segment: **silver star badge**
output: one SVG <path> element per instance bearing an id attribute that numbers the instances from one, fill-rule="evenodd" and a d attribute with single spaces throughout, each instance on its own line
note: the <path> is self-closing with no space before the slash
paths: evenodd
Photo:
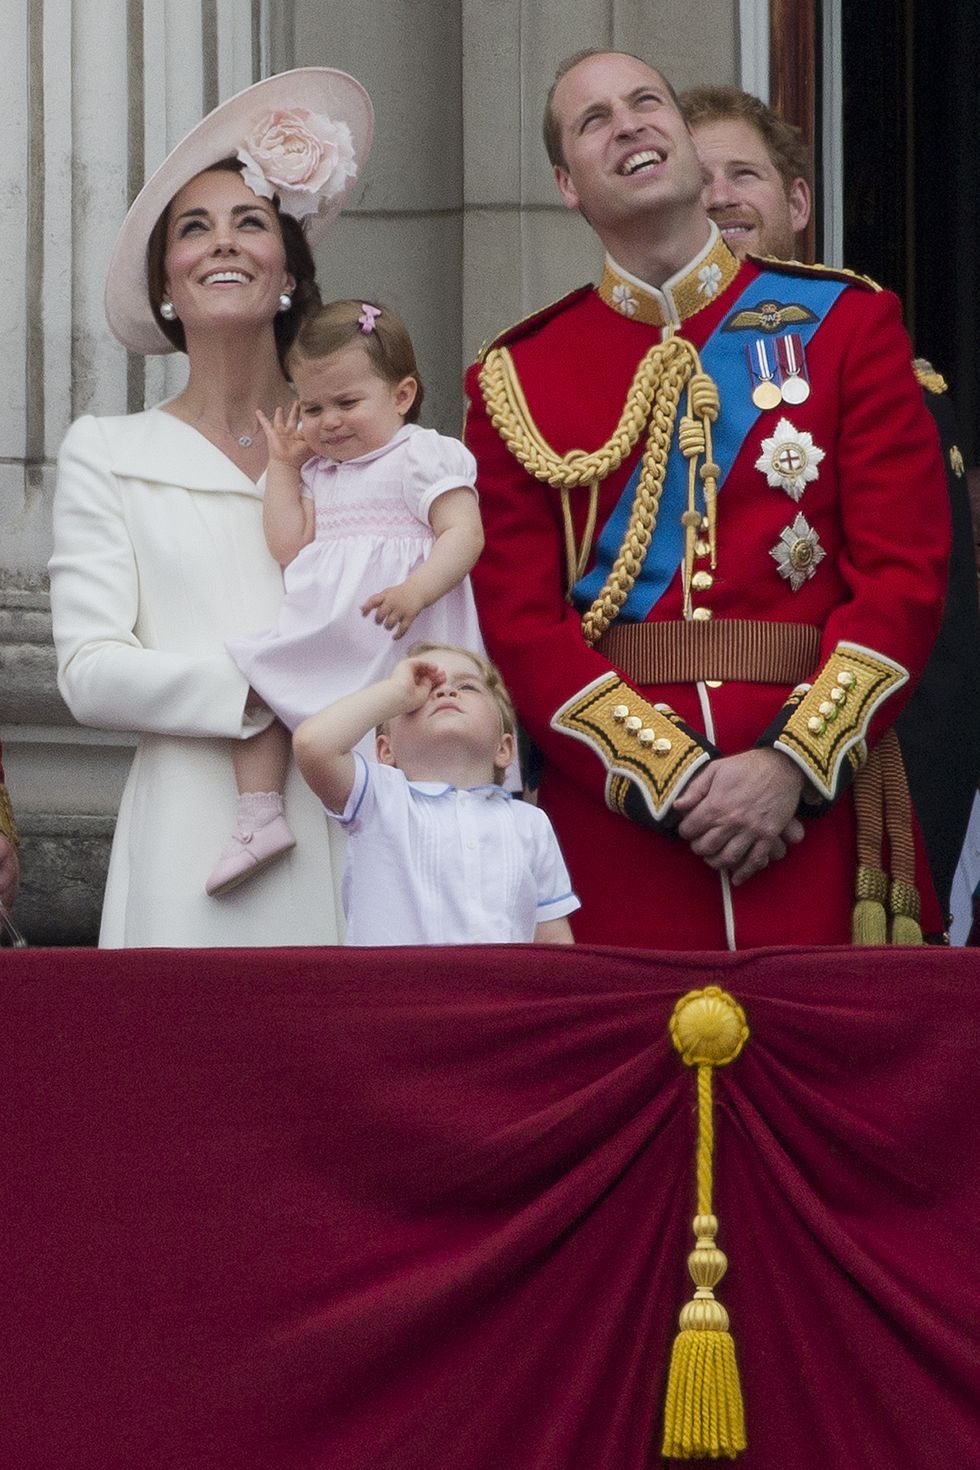
<path id="1" fill-rule="evenodd" d="M 779 541 L 770 550 L 770 554 L 777 563 L 779 574 L 788 581 L 793 592 L 799 591 L 806 581 L 813 577 L 817 566 L 826 554 L 820 543 L 818 534 L 809 524 L 803 514 L 799 513 L 792 524 L 781 532 Z"/>
<path id="2" fill-rule="evenodd" d="M 818 468 L 826 453 L 814 443 L 809 432 L 796 430 L 787 418 L 780 418 L 771 437 L 763 438 L 762 445 L 763 454 L 755 461 L 755 467 L 765 475 L 770 486 L 783 488 L 794 501 L 800 501 L 807 484 L 818 478 Z"/>

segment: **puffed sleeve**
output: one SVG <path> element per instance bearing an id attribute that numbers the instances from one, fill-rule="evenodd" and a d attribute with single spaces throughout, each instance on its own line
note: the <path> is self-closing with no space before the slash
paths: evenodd
<path id="1" fill-rule="evenodd" d="M 71 426 L 60 452 L 54 510 L 54 552 L 49 564 L 54 639 L 58 657 L 58 687 L 78 722 L 104 728 L 190 736 L 239 737 L 268 724 L 268 714 L 253 719 L 244 714 L 249 684 L 223 649 L 198 653 L 145 647 L 135 633 L 140 609 L 140 569 L 124 511 L 119 482 L 110 469 L 110 456 L 100 420 L 86 416 Z"/>
<path id="2" fill-rule="evenodd" d="M 439 434 L 432 430 L 420 429 L 414 432 L 406 443 L 403 491 L 407 506 L 418 519 L 427 522 L 432 505 L 439 496 L 452 489 L 463 487 L 471 488 L 476 495 L 476 459 L 460 441 Z"/>

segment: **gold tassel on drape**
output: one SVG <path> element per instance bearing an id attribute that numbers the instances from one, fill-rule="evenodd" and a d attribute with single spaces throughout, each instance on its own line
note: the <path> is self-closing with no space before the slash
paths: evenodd
<path id="1" fill-rule="evenodd" d="M 731 996 L 714 986 L 690 992 L 677 1002 L 669 1024 L 672 1039 L 685 1064 L 697 1068 L 698 1114 L 697 1183 L 697 1214 L 692 1225 L 697 1243 L 687 1262 L 696 1289 L 693 1300 L 682 1309 L 672 1352 L 666 1396 L 663 1456 L 675 1459 L 734 1457 L 746 1447 L 743 1404 L 733 1341 L 725 1308 L 715 1300 L 713 1289 L 726 1273 L 727 1259 L 714 1243 L 719 1223 L 712 1212 L 713 1148 L 712 1068 L 728 1064 L 739 1055 L 749 1034 L 744 1011 Z"/>

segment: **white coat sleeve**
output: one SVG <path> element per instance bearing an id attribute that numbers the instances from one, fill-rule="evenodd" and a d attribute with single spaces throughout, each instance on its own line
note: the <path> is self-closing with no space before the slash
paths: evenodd
<path id="1" fill-rule="evenodd" d="M 123 510 L 119 484 L 110 469 L 105 440 L 98 420 L 87 416 L 70 428 L 60 451 L 54 509 L 54 552 L 49 564 L 54 639 L 58 657 L 58 686 L 71 712 L 80 723 L 110 729 L 179 735 L 240 738 L 268 724 L 268 713 L 254 718 L 245 715 L 248 682 L 225 651 L 199 654 L 143 647 L 136 635 L 140 593 L 139 567 Z"/>

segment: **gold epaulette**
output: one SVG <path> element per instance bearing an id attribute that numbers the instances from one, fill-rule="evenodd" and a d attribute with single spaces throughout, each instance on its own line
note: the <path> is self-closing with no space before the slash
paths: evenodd
<path id="1" fill-rule="evenodd" d="M 513 324 L 504 330 L 495 337 L 484 342 L 479 349 L 477 360 L 482 363 L 490 349 L 510 344 L 525 336 L 595 290 L 594 284 L 590 283 L 580 287 Z"/>
<path id="2" fill-rule="evenodd" d="M 948 391 L 948 383 L 927 359 L 915 358 L 913 364 L 915 375 L 921 387 L 927 392 L 938 395 Z"/>
<path id="3" fill-rule="evenodd" d="M 843 267 L 834 267 L 819 263 L 807 263 L 760 255 L 748 255 L 749 259 L 771 271 L 792 275 L 815 275 L 839 280 L 877 292 L 884 290 L 880 284 L 870 277 Z"/>

